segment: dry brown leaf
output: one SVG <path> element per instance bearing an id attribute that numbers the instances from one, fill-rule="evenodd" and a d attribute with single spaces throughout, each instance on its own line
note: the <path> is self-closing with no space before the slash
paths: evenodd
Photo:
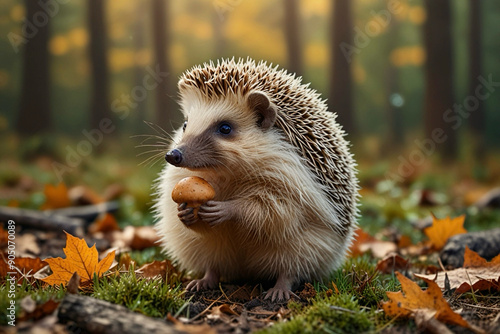
<path id="1" fill-rule="evenodd" d="M 120 259 L 118 265 L 118 269 L 128 271 L 131 265 L 135 267 L 136 266 L 136 262 L 132 259 L 129 253 L 123 253 L 120 255 Z"/>
<path id="2" fill-rule="evenodd" d="M 14 259 L 14 265 L 10 266 L 8 262 L 8 258 L 3 257 L 0 261 L 0 276 L 2 279 L 6 277 L 8 273 L 16 272 L 15 276 L 20 284 L 24 278 L 30 283 L 34 281 L 33 275 L 37 272 L 44 267 L 49 264 L 39 258 L 18 257 Z"/>
<path id="3" fill-rule="evenodd" d="M 357 256 L 362 254 L 361 250 L 360 249 L 360 245 L 365 244 L 363 243 L 374 241 L 375 239 L 370 235 L 360 228 L 358 228 L 355 232 L 355 238 L 352 244 L 351 245 L 349 252 L 351 257 Z"/>
<path id="4" fill-rule="evenodd" d="M 89 231 L 92 235 L 98 232 L 103 232 L 103 233 L 115 231 L 119 231 L 121 229 L 120 228 L 115 218 L 112 214 L 106 213 L 105 214 L 99 217 L 94 223 L 89 226 Z"/>
<path id="5" fill-rule="evenodd" d="M 139 277 L 148 278 L 154 278 L 159 276 L 163 279 L 167 278 L 169 282 L 168 275 L 177 272 L 175 268 L 169 260 L 164 260 L 162 261 L 154 261 L 150 263 L 145 264 L 139 268 L 135 272 Z"/>
<path id="6" fill-rule="evenodd" d="M 443 297 L 440 289 L 436 283 L 431 280 L 424 278 L 428 285 L 427 290 L 423 291 L 417 284 L 400 273 L 396 271 L 396 275 L 401 284 L 401 292 L 385 292 L 390 300 L 382 304 L 383 309 L 386 314 L 391 317 L 414 317 L 416 312 L 424 310 L 427 313 L 432 312 L 434 318 L 446 323 L 458 325 L 463 327 L 470 328 L 470 325 L 458 314 L 453 311 L 447 302 Z"/>
<path id="7" fill-rule="evenodd" d="M 96 204 L 104 202 L 103 198 L 95 193 L 93 190 L 86 186 L 80 185 L 81 186 L 76 186 L 72 188 L 68 191 L 68 195 L 72 202 L 78 205 L 85 205 Z"/>
<path id="8" fill-rule="evenodd" d="M 212 307 L 209 314 L 207 314 L 207 319 L 214 320 L 218 320 L 222 321 L 229 324 L 234 317 L 240 315 L 234 310 L 235 306 L 236 305 L 223 304 L 221 305 Z"/>
<path id="9" fill-rule="evenodd" d="M 42 205 L 41 210 L 55 209 L 67 207 L 71 206 L 71 202 L 66 185 L 64 183 L 60 183 L 56 186 L 48 184 L 45 185 L 44 194 L 46 198 L 45 203 Z"/>
<path id="10" fill-rule="evenodd" d="M 51 299 L 46 302 L 38 305 L 36 305 L 32 308 L 26 309 L 26 306 L 22 307 L 22 311 L 19 320 L 21 321 L 25 321 L 30 319 L 35 320 L 39 319 L 53 313 L 56 310 L 60 303 Z M 25 299 L 25 304 L 29 300 Z M 32 298 L 30 296 L 25 298 Z"/>
<path id="11" fill-rule="evenodd" d="M 443 291 L 445 288 L 445 273 L 448 276 L 450 289 L 456 289 L 456 293 L 463 293 L 468 291 L 472 288 L 474 291 L 494 289 L 495 290 L 500 290 L 500 255 L 496 256 L 492 261 L 488 262 L 466 246 L 464 257 L 464 267 L 445 272 L 440 272 L 435 275 L 427 275 L 415 274 L 416 277 L 434 281 Z"/>
<path id="12" fill-rule="evenodd" d="M 8 233 L 5 229 L 4 231 L 3 225 L 0 225 L 0 246 L 6 245 L 8 242 Z"/>
<path id="13" fill-rule="evenodd" d="M 388 241 L 377 240 L 373 241 L 365 242 L 358 247 L 362 254 L 367 252 L 371 252 L 372 256 L 375 258 L 383 258 L 389 254 L 397 251 L 397 246 L 394 242 Z"/>
<path id="14" fill-rule="evenodd" d="M 140 250 L 150 247 L 157 246 L 157 242 L 159 241 L 159 237 L 155 229 L 151 226 L 143 226 L 137 227 L 131 226 L 127 226 L 124 230 L 122 236 L 123 240 L 127 246 L 129 246 L 131 249 Z"/>
<path id="15" fill-rule="evenodd" d="M 67 233 L 67 242 L 66 246 L 63 250 L 66 255 L 66 259 L 58 258 L 49 258 L 45 260 L 49 264 L 53 274 L 41 280 L 51 285 L 67 284 L 76 271 L 81 278 L 81 285 L 92 280 L 95 273 L 99 277 L 110 268 L 115 256 L 115 251 L 111 252 L 102 260 L 98 262 L 98 253 L 94 244 L 90 249 L 84 239 L 79 239 Z"/>
<path id="16" fill-rule="evenodd" d="M 454 235 L 460 234 L 467 233 L 467 232 L 463 226 L 465 218 L 465 215 L 461 215 L 461 216 L 453 218 L 447 217 L 442 219 L 438 219 L 433 215 L 433 222 L 432 226 L 425 228 L 424 232 L 430 240 L 435 250 L 439 250 L 443 248 L 449 238 Z"/>
<path id="17" fill-rule="evenodd" d="M 410 237 L 405 235 L 402 235 L 399 239 L 397 243 L 398 248 L 406 248 L 411 246 L 412 245 L 413 245 L 412 241 Z"/>
<path id="18" fill-rule="evenodd" d="M 383 273 L 389 274 L 395 271 L 406 271 L 409 267 L 409 262 L 405 259 L 399 255 L 395 253 L 391 253 L 386 256 L 381 260 L 377 264 L 376 269 Z"/>

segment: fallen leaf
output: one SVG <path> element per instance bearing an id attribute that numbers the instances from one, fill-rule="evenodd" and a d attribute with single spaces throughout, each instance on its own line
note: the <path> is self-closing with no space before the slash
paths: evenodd
<path id="1" fill-rule="evenodd" d="M 78 288 L 80 284 L 81 279 L 77 272 L 74 272 L 69 281 L 67 285 L 67 293 L 72 294 L 78 294 Z"/>
<path id="2" fill-rule="evenodd" d="M 445 283 L 446 275 L 448 276 L 450 289 L 456 289 L 456 293 L 463 293 L 471 290 L 471 286 L 474 291 L 494 289 L 495 290 L 500 290 L 500 255 L 497 256 L 489 262 L 488 262 L 466 246 L 464 254 L 464 267 L 445 272 L 440 272 L 435 275 L 427 275 L 415 274 L 416 277 L 434 281 L 443 291 L 445 288 Z"/>
<path id="3" fill-rule="evenodd" d="M 136 250 L 140 250 L 158 245 L 159 237 L 155 229 L 151 226 L 143 226 L 137 227 L 131 226 L 127 226 L 124 230 L 122 236 L 122 241 L 128 246 L 132 249 Z"/>
<path id="4" fill-rule="evenodd" d="M 148 278 L 155 278 L 159 276 L 163 279 L 166 279 L 169 283 L 169 276 L 178 272 L 169 260 L 164 260 L 162 261 L 155 261 L 146 264 L 137 269 L 135 272 L 139 277 Z"/>
<path id="5" fill-rule="evenodd" d="M 360 249 L 360 245 L 364 244 L 364 243 L 373 241 L 376 239 L 370 235 L 360 228 L 358 228 L 355 232 L 355 238 L 352 243 L 349 252 L 351 257 L 357 256 L 362 254 L 361 250 Z"/>
<path id="6" fill-rule="evenodd" d="M 365 242 L 358 247 L 362 254 L 367 252 L 371 252 L 372 256 L 375 258 L 383 258 L 389 254 L 397 251 L 397 246 L 394 242 L 388 241 L 378 240 L 373 241 Z"/>
<path id="7" fill-rule="evenodd" d="M 8 242 L 8 233 L 7 231 L 3 229 L 3 225 L 0 225 L 0 245 L 6 245 Z"/>
<path id="8" fill-rule="evenodd" d="M 46 302 L 38 305 L 33 301 L 35 303 L 35 307 L 29 309 L 32 311 L 28 311 L 22 306 L 23 311 L 18 319 L 21 321 L 25 321 L 31 319 L 36 320 L 51 314 L 56 310 L 60 303 L 51 299 Z M 29 296 L 22 300 L 25 301 L 25 307 L 28 301 L 29 302 L 26 298 L 32 298 Z M 38 332 L 32 329 L 32 333 Z"/>
<path id="9" fill-rule="evenodd" d="M 93 190 L 86 186 L 75 186 L 68 191 L 68 195 L 72 203 L 79 205 L 87 205 L 96 204 L 104 202 L 103 198 L 96 194 Z"/>
<path id="10" fill-rule="evenodd" d="M 40 249 L 37 237 L 33 234 L 27 233 L 22 235 L 16 236 L 16 255 L 18 256 L 35 255 L 39 255 L 40 253 Z"/>
<path id="11" fill-rule="evenodd" d="M 99 217 L 94 223 L 90 225 L 88 230 L 92 234 L 94 234 L 98 232 L 103 232 L 103 233 L 115 231 L 119 231 L 121 229 L 120 228 L 115 218 L 112 214 L 106 213 L 105 214 Z"/>
<path id="12" fill-rule="evenodd" d="M 221 305 L 212 307 L 209 314 L 206 315 L 207 319 L 214 320 L 219 320 L 226 323 L 230 323 L 234 317 L 240 315 L 233 309 L 234 305 L 231 306 L 227 304 L 223 304 Z"/>
<path id="13" fill-rule="evenodd" d="M 409 266 L 408 260 L 405 259 L 399 255 L 395 253 L 391 253 L 391 254 L 386 255 L 383 259 L 378 262 L 376 268 L 377 270 L 383 273 L 389 274 L 395 271 L 401 271 L 406 270 L 410 267 Z"/>
<path id="14" fill-rule="evenodd" d="M 66 255 L 66 259 L 60 258 L 49 258 L 45 260 L 49 264 L 53 274 L 41 280 L 51 285 L 67 284 L 76 271 L 81 278 L 80 286 L 93 279 L 94 274 L 100 277 L 108 270 L 113 262 L 115 255 L 114 251 L 110 253 L 103 259 L 99 262 L 95 243 L 90 249 L 84 239 L 77 238 L 65 232 L 67 236 L 67 242 L 66 246 L 63 250 Z"/>
<path id="15" fill-rule="evenodd" d="M 44 194 L 46 198 L 45 203 L 42 205 L 41 210 L 55 209 L 67 207 L 71 206 L 71 202 L 66 185 L 64 183 L 60 183 L 56 186 L 49 184 L 45 184 Z"/>
<path id="16" fill-rule="evenodd" d="M 397 243 L 398 248 L 406 248 L 412 245 L 414 245 L 413 244 L 410 237 L 405 235 L 402 235 L 399 239 Z"/>
<path id="17" fill-rule="evenodd" d="M 453 311 L 447 302 L 443 297 L 440 289 L 436 283 L 431 280 L 424 278 L 428 285 L 427 290 L 423 291 L 417 284 L 400 273 L 396 271 L 396 275 L 401 284 L 401 292 L 385 292 L 390 300 L 382 304 L 383 309 L 387 316 L 394 317 L 414 317 L 416 312 L 425 311 L 428 315 L 431 311 L 434 318 L 446 323 L 458 325 L 463 327 L 470 328 L 470 325 L 458 314 Z"/>
<path id="18" fill-rule="evenodd" d="M 433 216 L 433 222 L 432 226 L 425 228 L 424 232 L 430 240 L 435 250 L 439 250 L 443 248 L 449 238 L 454 235 L 460 234 L 467 233 L 467 232 L 463 226 L 465 218 L 465 215 L 461 215 L 461 216 L 453 218 L 447 217 L 442 219 L 438 219 Z"/>
<path id="19" fill-rule="evenodd" d="M 17 257 L 14 260 L 14 265 L 11 267 L 8 262 L 8 258 L 3 255 L 0 261 L 0 278 L 3 279 L 7 276 L 8 273 L 15 273 L 16 278 L 19 284 L 24 279 L 31 283 L 35 280 L 33 275 L 41 269 L 49 264 L 39 258 Z"/>
<path id="20" fill-rule="evenodd" d="M 120 256 L 120 258 L 118 264 L 118 270 L 123 270 L 128 271 L 131 265 L 135 267 L 136 266 L 136 262 L 132 259 L 129 253 L 122 253 Z"/>

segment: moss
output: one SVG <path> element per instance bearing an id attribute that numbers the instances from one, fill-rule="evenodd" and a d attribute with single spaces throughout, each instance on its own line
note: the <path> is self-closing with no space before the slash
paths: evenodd
<path id="1" fill-rule="evenodd" d="M 168 313 L 175 313 L 182 309 L 186 302 L 183 298 L 183 293 L 179 286 L 173 287 L 159 279 L 147 279 L 137 278 L 134 272 L 130 272 L 122 274 L 118 276 L 112 276 L 94 281 L 94 291 L 90 296 L 100 299 L 108 301 L 112 303 L 123 305 L 132 310 L 153 317 L 163 317 Z"/>
<path id="2" fill-rule="evenodd" d="M 322 299 L 317 299 L 310 307 L 304 308 L 304 312 L 292 317 L 289 321 L 277 323 L 273 326 L 262 331 L 262 333 L 362 333 L 374 331 L 375 327 L 374 323 L 372 319 L 374 316 L 372 311 L 366 311 L 361 309 L 354 296 L 346 294 L 341 294 Z"/>

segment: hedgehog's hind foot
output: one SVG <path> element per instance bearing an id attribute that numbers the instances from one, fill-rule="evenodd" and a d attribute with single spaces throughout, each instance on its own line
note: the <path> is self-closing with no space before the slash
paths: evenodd
<path id="1" fill-rule="evenodd" d="M 186 286 L 186 290 L 194 292 L 195 291 L 201 291 L 205 290 L 214 289 L 216 288 L 219 282 L 219 275 L 213 270 L 208 270 L 202 279 L 197 279 L 193 280 Z"/>
<path id="2" fill-rule="evenodd" d="M 284 302 L 288 301 L 292 297 L 299 298 L 296 294 L 291 291 L 291 287 L 292 283 L 290 279 L 284 275 L 280 275 L 274 287 L 268 290 L 264 298 L 267 299 L 271 299 L 272 302 Z"/>

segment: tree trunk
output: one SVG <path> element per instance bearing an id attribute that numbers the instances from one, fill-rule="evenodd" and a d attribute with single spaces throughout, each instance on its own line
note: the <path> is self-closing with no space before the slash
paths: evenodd
<path id="1" fill-rule="evenodd" d="M 468 91 L 470 96 L 475 96 L 475 90 L 478 84 L 478 78 L 482 73 L 481 58 L 482 54 L 481 49 L 482 45 L 481 40 L 481 0 L 469 0 L 470 7 L 469 10 L 470 15 L 469 32 L 469 87 Z M 484 160 L 485 152 L 485 140 L 484 140 L 486 124 L 484 107 L 482 101 L 478 99 L 478 107 L 470 113 L 470 129 L 474 138 L 475 143 L 474 154 L 476 159 L 480 161 Z"/>
<path id="2" fill-rule="evenodd" d="M 91 95 L 90 124 L 92 128 L 99 129 L 101 120 L 107 118 L 111 118 L 110 104 L 109 99 L 108 65 L 106 53 L 107 47 L 107 32 L 105 18 L 105 0 L 88 0 L 88 21 L 90 37 L 90 45 L 91 83 Z"/>
<path id="3" fill-rule="evenodd" d="M 331 15 L 333 19 L 331 37 L 332 35 L 331 48 L 331 55 L 333 58 L 333 66 L 331 66 L 329 104 L 332 111 L 336 112 L 338 116 L 337 120 L 346 132 L 352 137 L 356 131 L 355 124 L 355 120 L 352 105 L 352 81 L 350 61 L 343 53 L 341 47 L 343 45 L 353 45 L 352 34 L 353 25 L 351 15 L 351 0 L 334 0 Z"/>
<path id="4" fill-rule="evenodd" d="M 424 119 L 425 137 L 430 140 L 434 137 L 433 133 L 443 130 L 444 134 L 440 138 L 447 138 L 441 143 L 436 143 L 436 150 L 441 153 L 442 157 L 448 160 L 456 158 L 457 154 L 456 130 L 453 129 L 451 125 L 447 123 L 443 117 L 444 113 L 449 109 L 453 107 L 454 102 L 453 89 L 453 73 L 451 23 L 451 10 L 449 0 L 426 0 L 427 19 L 424 25 L 424 41 L 427 54 L 427 58 L 425 66 L 426 82 Z"/>
<path id="5" fill-rule="evenodd" d="M 152 5 L 153 42 L 155 59 L 155 69 L 157 68 L 160 73 L 168 73 L 168 76 L 162 76 L 158 83 L 156 90 L 156 119 L 157 125 L 168 131 L 172 130 L 172 122 L 175 118 L 173 97 L 175 89 L 173 84 L 171 84 L 172 78 L 170 63 L 166 53 L 170 43 L 167 23 L 169 22 L 168 11 L 169 8 L 167 0 L 153 0 Z"/>
<path id="6" fill-rule="evenodd" d="M 24 36 L 27 40 L 23 52 L 23 71 L 20 106 L 19 117 L 17 121 L 17 130 L 20 134 L 27 135 L 31 135 L 48 131 L 51 127 L 50 108 L 50 92 L 48 43 L 50 31 L 50 19 L 49 15 L 45 15 L 46 23 L 37 25 L 38 30 L 33 37 Z M 25 0 L 26 12 L 26 17 L 30 22 L 36 13 L 45 13 L 41 5 L 49 2 L 49 0 L 34 1 L 30 0 Z"/>
<path id="7" fill-rule="evenodd" d="M 284 4 L 285 14 L 284 18 L 285 30 L 285 34 L 287 50 L 288 63 L 287 67 L 289 72 L 295 73 L 300 76 L 302 73 L 302 56 L 300 44 L 300 20 L 298 0 L 284 0 Z"/>
<path id="8" fill-rule="evenodd" d="M 398 79 L 399 73 L 397 67 L 389 61 L 387 61 L 387 99 L 388 97 L 387 106 L 387 116 L 388 128 L 384 152 L 389 153 L 395 148 L 400 148 L 404 143 L 404 133 L 402 111 L 402 105 L 400 105 L 394 96 L 394 94 L 399 94 L 398 87 L 399 89 Z M 390 39 L 387 52 L 389 54 L 398 47 L 400 23 L 394 18 L 389 24 L 388 31 L 389 39 Z"/>

